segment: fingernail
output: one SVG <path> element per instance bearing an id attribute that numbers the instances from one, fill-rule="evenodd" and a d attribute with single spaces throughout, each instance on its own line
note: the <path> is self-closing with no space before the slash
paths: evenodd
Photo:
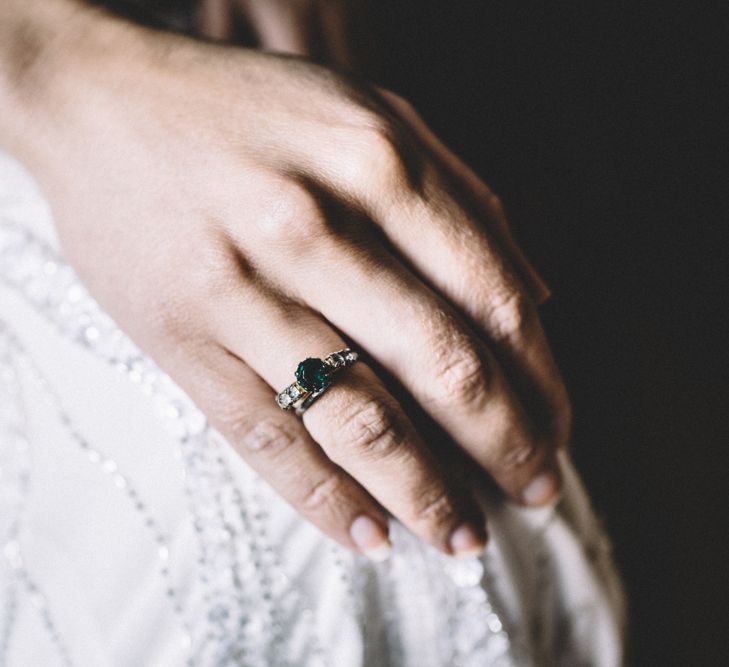
<path id="1" fill-rule="evenodd" d="M 532 480 L 522 492 L 522 499 L 524 503 L 528 505 L 539 506 L 543 505 L 556 498 L 559 487 L 559 481 L 556 475 L 553 471 L 548 471 L 540 474 Z"/>
<path id="2" fill-rule="evenodd" d="M 451 534 L 449 542 L 450 547 L 454 554 L 458 556 L 477 556 L 484 552 L 486 544 L 486 535 L 477 531 L 471 524 L 464 524 L 459 527 Z"/>
<path id="3" fill-rule="evenodd" d="M 359 515 L 352 523 L 350 527 L 350 534 L 354 542 L 364 555 L 376 562 L 381 562 L 389 558 L 392 549 L 386 530 L 377 522 L 367 515 Z"/>

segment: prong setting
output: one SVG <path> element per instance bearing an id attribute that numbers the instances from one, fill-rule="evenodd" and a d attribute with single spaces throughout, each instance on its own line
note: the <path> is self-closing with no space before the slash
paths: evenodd
<path id="1" fill-rule="evenodd" d="M 295 407 L 297 415 L 301 415 L 315 400 L 329 388 L 336 373 L 357 361 L 359 355 L 349 348 L 332 353 L 323 359 L 312 357 L 307 358 L 298 365 L 295 373 L 296 381 L 290 385 L 276 396 L 276 401 L 280 408 L 287 411 Z"/>

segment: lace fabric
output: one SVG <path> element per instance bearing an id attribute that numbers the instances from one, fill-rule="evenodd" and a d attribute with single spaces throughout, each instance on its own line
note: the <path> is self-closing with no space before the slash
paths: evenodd
<path id="1" fill-rule="evenodd" d="M 226 665 L 447 666 L 579 664 L 620 665 L 625 604 L 606 538 L 569 460 L 561 460 L 567 484 L 562 501 L 554 508 L 527 510 L 484 497 L 492 539 L 484 558 L 452 559 L 421 543 L 397 522 L 392 522 L 394 550 L 391 560 L 377 565 L 338 546 L 296 515 L 239 457 L 180 388 L 153 363 L 96 304 L 58 250 L 49 211 L 29 176 L 10 157 L 0 155 L 0 534 L 5 557 L 0 570 L 0 665 Z"/>

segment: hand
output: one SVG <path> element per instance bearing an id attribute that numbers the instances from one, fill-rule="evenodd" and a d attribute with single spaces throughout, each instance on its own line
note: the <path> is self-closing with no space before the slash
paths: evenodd
<path id="1" fill-rule="evenodd" d="M 300 420 L 276 406 L 273 395 L 291 383 L 297 362 L 345 347 L 345 337 L 395 379 L 460 448 L 517 502 L 542 505 L 557 492 L 559 482 L 554 453 L 569 437 L 569 405 L 534 305 L 547 291 L 512 241 L 498 200 L 482 182 L 434 137 L 408 104 L 391 92 L 375 89 L 301 60 L 203 43 L 130 25 L 65 0 L 44 4 L 66 10 L 64 26 L 6 87 L 5 108 L 14 121 L 0 136 L 33 170 L 51 203 L 65 252 L 91 291 L 118 323 L 186 390 L 247 462 L 301 513 L 340 543 L 379 558 L 387 549 L 386 509 L 426 540 L 448 553 L 474 553 L 485 544 L 484 518 L 450 456 L 436 455 L 378 376 L 365 362 L 341 372 L 332 388 Z M 14 66 L 13 55 L 5 55 L 6 70 Z"/>

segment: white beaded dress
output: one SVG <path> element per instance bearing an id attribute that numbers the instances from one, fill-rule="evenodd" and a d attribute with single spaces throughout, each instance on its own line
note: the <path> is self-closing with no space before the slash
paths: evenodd
<path id="1" fill-rule="evenodd" d="M 623 663 L 624 597 L 606 540 L 576 473 L 565 456 L 561 462 L 567 486 L 557 507 L 529 511 L 497 500 L 485 501 L 492 539 L 483 558 L 452 559 L 422 544 L 397 522 L 392 524 L 394 554 L 380 565 L 344 550 L 303 520 L 255 475 L 172 380 L 157 368 L 93 301 L 61 255 L 48 207 L 29 175 L 10 156 L 0 153 L 0 566 L 0 667 L 224 666 L 451 667 L 573 665 L 617 666 Z"/>

